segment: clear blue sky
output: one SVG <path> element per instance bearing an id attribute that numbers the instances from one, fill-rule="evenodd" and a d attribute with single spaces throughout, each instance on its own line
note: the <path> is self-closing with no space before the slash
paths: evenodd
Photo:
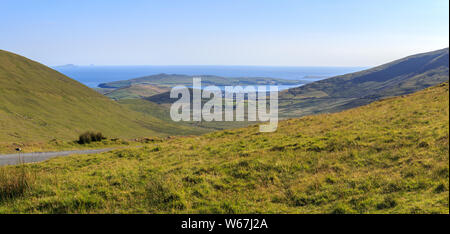
<path id="1" fill-rule="evenodd" d="M 0 0 L 0 49 L 11 51 L 49 65 L 75 64 L 116 65 L 264 65 L 287 66 L 372 66 L 412 54 L 448 47 L 449 35 L 449 0 L 340 0 L 303 1 L 299 0 L 174 0 L 159 1 L 71 0 Z"/>

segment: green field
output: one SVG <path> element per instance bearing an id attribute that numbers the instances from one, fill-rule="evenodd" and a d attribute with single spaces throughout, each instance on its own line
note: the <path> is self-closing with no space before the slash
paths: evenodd
<path id="1" fill-rule="evenodd" d="M 281 121 L 275 133 L 260 133 L 258 126 L 215 132 L 200 136 L 174 138 L 146 144 L 144 148 L 117 150 L 109 153 L 55 158 L 42 163 L 4 167 L 0 168 L 0 213 L 445 213 L 449 213 L 449 93 L 448 82 L 407 96 L 391 98 L 335 114 L 325 114 Z"/>

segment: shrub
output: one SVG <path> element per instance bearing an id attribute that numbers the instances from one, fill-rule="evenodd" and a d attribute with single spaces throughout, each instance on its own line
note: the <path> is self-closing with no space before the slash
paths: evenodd
<path id="1" fill-rule="evenodd" d="M 105 139 L 106 139 L 101 132 L 97 132 L 97 133 L 88 131 L 80 135 L 79 138 L 78 143 L 81 144 L 88 144 L 92 142 L 96 142 L 101 141 Z"/>

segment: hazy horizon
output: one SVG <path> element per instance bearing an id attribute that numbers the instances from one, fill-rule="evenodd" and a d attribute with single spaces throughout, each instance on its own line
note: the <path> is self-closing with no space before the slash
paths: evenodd
<path id="1" fill-rule="evenodd" d="M 449 2 L 445 0 L 428 1 L 420 0 L 389 1 L 385 0 L 365 2 L 355 0 L 331 1 L 252 0 L 244 1 L 208 1 L 204 0 L 182 1 L 108 1 L 104 0 L 86 1 L 65 1 L 47 0 L 41 1 L 5 0 L 1 2 L 2 13 L 0 17 L 1 49 L 19 54 L 49 66 L 69 64 L 105 66 L 154 65 L 191 66 L 195 65 L 313 67 L 372 67 L 410 55 L 446 48 L 449 40 Z"/>
<path id="2" fill-rule="evenodd" d="M 185 66 L 144 66 L 76 66 L 57 66 L 52 68 L 90 87 L 96 87 L 101 83 L 105 83 L 122 80 L 126 80 L 141 77 L 165 73 L 166 74 L 173 74 L 195 76 L 200 76 L 211 75 L 225 77 L 263 77 L 278 78 L 292 80 L 303 80 L 314 81 L 333 76 L 364 70 L 362 67 L 294 67 L 272 66 L 215 66 L 211 65 L 207 66 L 193 66 L 189 65 Z"/>

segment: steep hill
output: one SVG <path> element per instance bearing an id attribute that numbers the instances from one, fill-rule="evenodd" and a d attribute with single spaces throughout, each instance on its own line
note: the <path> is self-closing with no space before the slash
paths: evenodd
<path id="1" fill-rule="evenodd" d="M 56 71 L 36 62 L 15 54 L 0 50 L 0 142 L 22 142 L 48 140 L 53 138 L 62 139 L 75 139 L 79 133 L 88 130 L 100 131 L 110 137 L 121 137 L 125 138 L 143 136 L 178 134 L 182 134 L 191 129 L 184 126 L 179 126 L 173 123 L 163 121 L 157 118 L 130 110 L 85 86 L 67 77 Z"/>
<path id="2" fill-rule="evenodd" d="M 414 55 L 398 60 L 370 69 L 359 72 L 348 74 L 310 83 L 300 87 L 287 90 L 280 94 L 280 113 L 284 116 L 291 117 L 319 113 L 330 112 L 334 112 L 366 104 L 383 98 L 402 95 L 414 92 L 449 80 L 449 48 L 440 50 Z"/>
<path id="3" fill-rule="evenodd" d="M 449 212 L 449 89 L 448 83 L 405 96 L 385 99 L 368 105 L 333 114 L 325 114 L 281 121 L 275 133 L 260 133 L 258 126 L 216 132 L 197 137 L 180 137 L 153 143 L 139 149 L 118 150 L 110 153 L 56 158 L 43 163 L 28 165 L 23 169 L 17 166 L 4 168 L 3 175 L 16 175 L 26 171 L 35 177 L 27 177 L 31 186 L 23 192 L 12 194 L 4 192 L 0 194 L 9 198 L 0 204 L 0 213 L 87 213 L 91 212 L 118 213 L 445 213 Z M 2 176 L 0 181 L 8 181 L 7 176 Z"/>

